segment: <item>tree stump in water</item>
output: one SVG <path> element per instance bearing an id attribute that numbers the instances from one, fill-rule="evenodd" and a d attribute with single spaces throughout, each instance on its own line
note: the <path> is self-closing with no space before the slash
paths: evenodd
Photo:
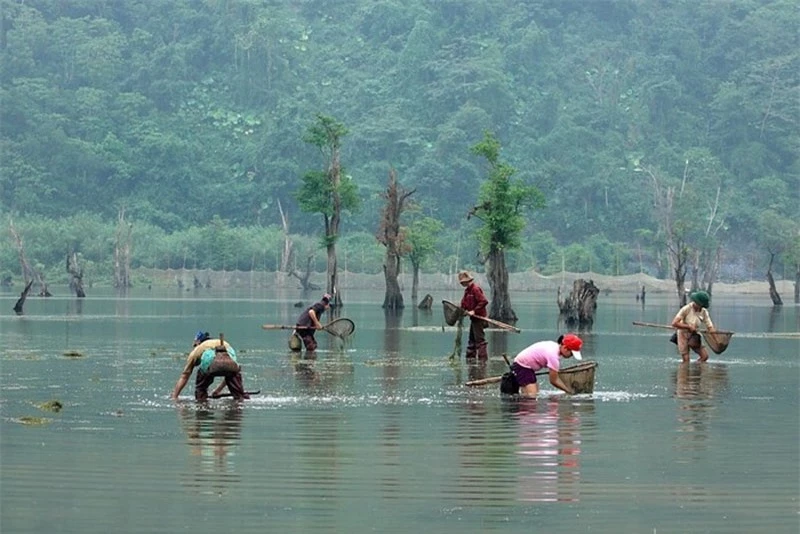
<path id="1" fill-rule="evenodd" d="M 573 288 L 568 297 L 562 301 L 561 296 L 561 290 L 559 287 L 557 300 L 560 311 L 560 316 L 569 328 L 574 328 L 577 326 L 579 330 L 590 329 L 594 320 L 594 316 L 597 306 L 597 298 L 599 294 L 599 289 L 594 284 L 592 280 L 586 281 L 582 279 L 578 279 L 573 282 Z"/>
<path id="2" fill-rule="evenodd" d="M 428 294 L 426 294 L 426 295 L 420 302 L 418 306 L 419 309 L 429 310 L 432 309 L 433 299 L 432 295 Z"/>
<path id="3" fill-rule="evenodd" d="M 26 285 L 15 305 L 13 309 L 17 315 L 23 315 L 23 309 L 24 303 L 29 293 L 33 283 L 33 279 L 26 284 Z"/>
<path id="4" fill-rule="evenodd" d="M 71 276 L 69 284 L 71 291 L 73 291 L 78 298 L 83 298 L 86 296 L 83 286 L 83 270 L 80 266 L 79 267 L 77 253 L 73 252 L 67 255 L 66 262 L 66 270 Z"/>

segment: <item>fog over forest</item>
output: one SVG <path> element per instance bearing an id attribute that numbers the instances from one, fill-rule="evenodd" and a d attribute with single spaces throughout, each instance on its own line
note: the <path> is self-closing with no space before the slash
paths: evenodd
<path id="1" fill-rule="evenodd" d="M 431 241 L 421 267 L 425 272 L 484 271 L 484 256 L 477 236 L 483 221 L 467 215 L 480 202 L 492 169 L 472 148 L 490 132 L 500 144 L 500 161 L 509 169 L 511 183 L 541 192 L 543 204 L 526 207 L 520 245 L 505 252 L 509 271 L 551 274 L 564 271 L 671 278 L 670 247 L 682 247 L 700 276 L 731 282 L 763 277 L 769 268 L 777 278 L 800 279 L 800 11 L 792 0 L 744 0 L 703 2 L 543 0 L 296 0 L 290 1 L 0 0 L 0 226 L 0 277 L 17 285 L 23 277 L 19 254 L 21 245 L 31 266 L 54 282 L 67 280 L 63 258 L 71 253 L 97 284 L 112 281 L 119 244 L 126 241 L 132 269 L 325 270 L 323 213 L 303 211 L 299 196 L 305 176 L 326 171 L 326 152 L 308 141 L 309 129 L 323 116 L 346 128 L 339 152 L 343 178 L 359 199 L 343 213 L 337 241 L 340 268 L 368 274 L 381 273 L 386 248 L 377 240 L 390 170 L 409 197 L 400 221 L 404 232 Z"/>

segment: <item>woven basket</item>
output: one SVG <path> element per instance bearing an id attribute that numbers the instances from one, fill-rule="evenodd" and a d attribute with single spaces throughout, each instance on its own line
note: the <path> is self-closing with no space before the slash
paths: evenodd
<path id="1" fill-rule="evenodd" d="M 292 332 L 288 340 L 288 345 L 291 351 L 300 351 L 302 347 L 302 340 L 296 332 Z"/>

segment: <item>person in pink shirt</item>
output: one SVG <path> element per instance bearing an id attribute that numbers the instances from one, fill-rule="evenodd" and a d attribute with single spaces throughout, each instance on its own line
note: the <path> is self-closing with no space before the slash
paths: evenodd
<path id="1" fill-rule="evenodd" d="M 552 385 L 568 394 L 574 393 L 559 377 L 560 363 L 560 357 L 567 358 L 574 357 L 577 361 L 582 359 L 580 350 L 583 342 L 576 334 L 567 334 L 559 337 L 557 341 L 541 341 L 533 344 L 519 352 L 512 362 L 511 369 L 516 378 L 520 388 L 520 395 L 535 397 L 540 392 L 536 376 L 537 371 L 547 368 L 549 372 L 549 380 Z"/>

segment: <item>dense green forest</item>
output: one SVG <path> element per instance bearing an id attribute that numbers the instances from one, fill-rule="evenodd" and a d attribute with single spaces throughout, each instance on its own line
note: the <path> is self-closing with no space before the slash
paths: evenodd
<path id="1" fill-rule="evenodd" d="M 1 205 L 0 274 L 20 278 L 19 247 L 52 280 L 65 276 L 64 257 L 74 251 L 95 279 L 110 279 L 121 226 L 130 225 L 132 267 L 239 269 L 278 269 L 284 242 L 281 211 L 285 214 L 299 267 L 309 257 L 324 271 L 321 216 L 301 211 L 297 196 L 305 173 L 321 169 L 323 158 L 303 137 L 319 115 L 334 117 L 348 129 L 341 146 L 341 162 L 360 199 L 359 208 L 346 212 L 341 223 L 340 267 L 357 272 L 380 272 L 384 251 L 375 237 L 390 169 L 412 197 L 414 208 L 404 215 L 407 227 L 434 228 L 437 242 L 424 268 L 442 270 L 464 267 L 481 270 L 475 220 L 466 218 L 487 178 L 486 163 L 469 149 L 492 131 L 517 179 L 543 192 L 545 205 L 528 211 L 520 247 L 507 253 L 508 269 L 622 274 L 641 271 L 669 279 L 664 250 L 669 232 L 718 260 L 718 276 L 728 281 L 763 275 L 770 261 L 776 276 L 794 278 L 800 263 L 800 13 L 794 0 L 667 1 L 645 0 L 0 0 Z"/>

